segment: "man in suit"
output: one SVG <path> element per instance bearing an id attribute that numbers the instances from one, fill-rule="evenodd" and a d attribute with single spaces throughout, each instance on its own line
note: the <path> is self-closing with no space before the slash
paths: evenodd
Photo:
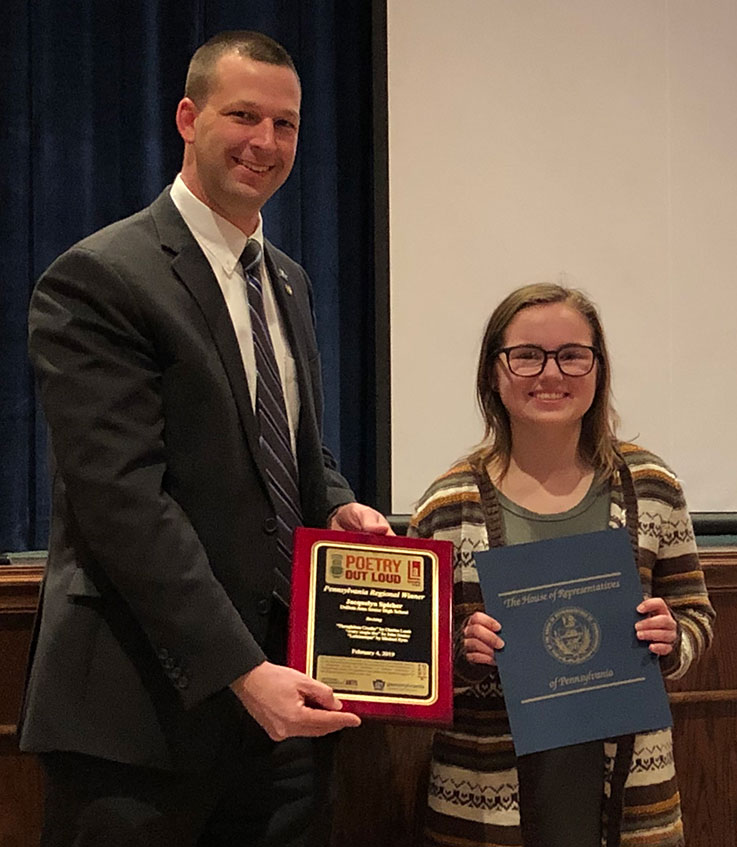
<path id="1" fill-rule="evenodd" d="M 53 470 L 52 525 L 47 568 L 22 717 L 21 748 L 41 753 L 48 780 L 43 845 L 302 845 L 326 838 L 314 821 L 325 795 L 326 754 L 315 739 L 360 722 L 342 708 L 329 687 L 284 666 L 289 579 L 278 485 L 270 474 L 261 403 L 264 345 L 270 348 L 277 406 L 286 414 L 281 435 L 293 468 L 297 503 L 291 504 L 305 525 L 390 532 L 384 517 L 355 500 L 321 439 L 322 398 L 319 359 L 313 327 L 310 284 L 303 269 L 263 238 L 260 208 L 288 177 L 296 153 L 301 91 L 293 62 L 281 46 L 259 33 L 237 32 L 217 35 L 194 53 L 176 120 L 185 148 L 181 174 L 150 207 L 83 240 L 56 260 L 36 285 L 30 309 L 30 348 L 49 425 Z M 248 288 L 258 289 L 263 311 L 254 312 Z M 268 335 L 255 334 L 260 320 Z M 240 258 L 248 241 L 249 262 Z"/>

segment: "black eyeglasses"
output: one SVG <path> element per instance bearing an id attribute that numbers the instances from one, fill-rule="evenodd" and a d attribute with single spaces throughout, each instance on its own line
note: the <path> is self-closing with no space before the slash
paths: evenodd
<path id="1" fill-rule="evenodd" d="M 549 357 L 553 357 L 562 374 L 575 377 L 584 376 L 591 372 L 600 352 L 592 346 L 573 344 L 566 344 L 555 350 L 546 350 L 536 345 L 518 345 L 500 349 L 496 355 L 504 354 L 510 371 L 514 375 L 526 377 L 532 377 L 540 375 L 543 371 Z"/>

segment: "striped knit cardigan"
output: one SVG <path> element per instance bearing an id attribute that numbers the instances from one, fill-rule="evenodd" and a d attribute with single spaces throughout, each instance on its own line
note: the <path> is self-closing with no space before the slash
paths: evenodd
<path id="1" fill-rule="evenodd" d="M 520 812 L 525 821 L 525 775 L 529 757 L 516 760 L 497 669 L 465 662 L 460 651 L 462 624 L 471 613 L 483 607 L 473 553 L 504 544 L 500 507 L 487 474 L 466 462 L 458 464 L 434 482 L 422 498 L 410 526 L 409 535 L 453 541 L 455 552 L 454 579 L 454 616 L 456 637 L 454 727 L 435 734 L 426 815 L 426 844 L 435 847 L 522 847 Z M 632 444 L 618 444 L 621 461 L 611 488 L 610 528 L 628 527 L 636 555 L 644 596 L 661 596 L 666 600 L 679 628 L 674 652 L 660 660 L 665 678 L 680 678 L 711 643 L 713 616 L 698 559 L 691 522 L 678 478 L 658 457 Z M 670 729 L 605 740 L 605 787 L 602 805 L 602 845 L 610 847 L 680 847 L 684 840 Z M 534 835 L 525 832 L 525 847 L 536 847 Z"/>

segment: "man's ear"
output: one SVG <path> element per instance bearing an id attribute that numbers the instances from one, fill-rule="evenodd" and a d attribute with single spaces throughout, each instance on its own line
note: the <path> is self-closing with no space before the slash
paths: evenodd
<path id="1" fill-rule="evenodd" d="M 179 102 L 176 113 L 176 125 L 179 132 L 185 143 L 191 143 L 194 141 L 195 131 L 194 123 L 198 113 L 197 107 L 191 98 L 185 97 Z"/>

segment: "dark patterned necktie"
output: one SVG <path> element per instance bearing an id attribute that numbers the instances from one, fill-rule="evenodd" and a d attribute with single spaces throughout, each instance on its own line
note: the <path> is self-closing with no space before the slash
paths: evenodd
<path id="1" fill-rule="evenodd" d="M 294 529 L 302 523 L 296 462 L 292 450 L 284 395 L 273 346 L 266 321 L 260 272 L 261 248 L 256 239 L 249 239 L 239 259 L 246 278 L 257 375 L 256 410 L 260 431 L 260 444 L 277 522 L 277 541 L 281 560 L 276 565 L 278 584 L 275 593 L 279 599 L 288 604 Z"/>

